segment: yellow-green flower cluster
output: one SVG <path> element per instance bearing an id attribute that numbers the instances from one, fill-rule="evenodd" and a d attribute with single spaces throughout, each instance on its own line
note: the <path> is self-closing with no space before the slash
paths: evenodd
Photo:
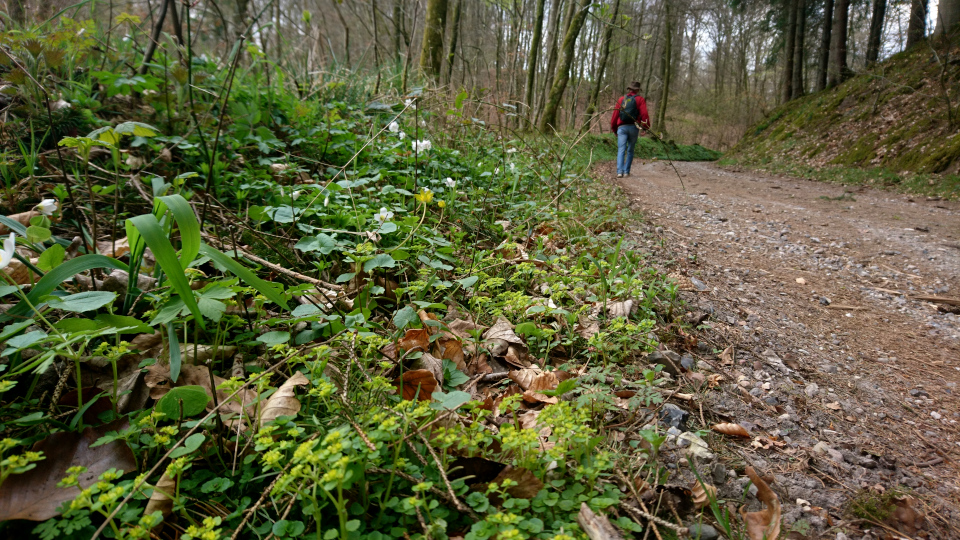
<path id="1" fill-rule="evenodd" d="M 200 525 L 192 525 L 188 527 L 186 532 L 181 538 L 184 540 L 218 540 L 222 536 L 218 528 L 222 521 L 220 517 L 205 517 Z"/>

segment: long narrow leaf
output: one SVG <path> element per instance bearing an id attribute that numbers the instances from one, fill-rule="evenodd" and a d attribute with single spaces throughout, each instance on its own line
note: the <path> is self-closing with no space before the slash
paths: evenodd
<path id="1" fill-rule="evenodd" d="M 200 249 L 200 253 L 208 257 L 216 263 L 224 267 L 237 276 L 243 281 L 252 286 L 266 297 L 284 309 L 288 309 L 286 302 L 282 295 L 272 285 L 256 276 L 251 271 L 241 264 L 220 251 L 206 244 L 201 244 Z"/>
<path id="2" fill-rule="evenodd" d="M 162 230 L 156 218 L 151 214 L 145 214 L 128 220 L 138 231 L 141 238 L 152 251 L 159 265 L 170 281 L 171 285 L 194 316 L 197 323 L 205 329 L 203 318 L 179 260 L 169 240 Z"/>
<path id="3" fill-rule="evenodd" d="M 169 208 L 178 226 L 181 238 L 180 262 L 184 271 L 197 256 L 201 244 L 200 225 L 191 207 L 185 198 L 177 194 L 157 198 Z"/>
<path id="4" fill-rule="evenodd" d="M 0 216 L 0 223 L 19 235 L 25 237 L 27 236 L 27 227 L 22 224 L 21 223 L 6 216 Z M 53 235 L 50 239 L 65 247 L 70 247 L 71 242 L 62 238 Z"/>
<path id="5" fill-rule="evenodd" d="M 167 323 L 166 326 L 168 334 L 170 378 L 175 384 L 181 371 L 182 360 L 180 347 L 177 335 L 173 323 Z"/>
<path id="6" fill-rule="evenodd" d="M 39 308 L 39 302 L 41 298 L 49 294 L 62 283 L 76 274 L 96 268 L 110 268 L 128 271 L 127 265 L 121 262 L 102 255 L 88 254 L 64 262 L 46 274 L 36 283 L 27 295 L 28 302 L 22 301 L 5 313 L 0 315 L 0 323 L 10 320 L 14 317 L 20 317 L 28 315 L 32 310 L 30 304 Z"/>

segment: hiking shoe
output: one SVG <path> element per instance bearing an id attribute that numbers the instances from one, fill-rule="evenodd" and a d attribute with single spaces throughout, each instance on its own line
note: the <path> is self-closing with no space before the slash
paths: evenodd
<path id="1" fill-rule="evenodd" d="M 618 173 L 617 176 L 617 178 L 623 178 L 623 173 Z"/>

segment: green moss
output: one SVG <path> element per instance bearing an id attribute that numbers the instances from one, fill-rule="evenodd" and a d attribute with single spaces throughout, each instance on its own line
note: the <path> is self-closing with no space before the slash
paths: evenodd
<path id="1" fill-rule="evenodd" d="M 896 508 L 896 500 L 906 494 L 902 491 L 897 489 L 890 489 L 880 493 L 870 489 L 861 489 L 857 493 L 847 504 L 846 509 L 847 513 L 858 518 L 875 522 L 883 522 L 891 515 Z"/>
<path id="2" fill-rule="evenodd" d="M 874 133 L 858 140 L 848 147 L 848 150 L 839 154 L 835 159 L 831 161 L 832 164 L 849 165 L 861 165 L 867 163 L 877 156 L 876 148 L 876 144 L 879 137 Z"/>

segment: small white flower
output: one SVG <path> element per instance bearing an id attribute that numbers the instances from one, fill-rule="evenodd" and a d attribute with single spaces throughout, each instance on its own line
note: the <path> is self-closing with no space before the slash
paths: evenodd
<path id="1" fill-rule="evenodd" d="M 419 153 L 429 151 L 432 147 L 432 143 L 428 140 L 418 140 L 411 143 L 414 151 Z"/>
<path id="2" fill-rule="evenodd" d="M 420 127 L 426 127 L 427 124 L 426 124 L 425 120 L 421 119 L 419 122 Z"/>
<path id="3" fill-rule="evenodd" d="M 511 173 L 514 173 L 516 170 L 515 164 L 514 163 L 510 163 L 509 165 Z"/>
<path id="4" fill-rule="evenodd" d="M 43 199 L 35 208 L 44 215 L 48 217 L 52 216 L 58 209 L 58 205 L 56 199 Z"/>
<path id="5" fill-rule="evenodd" d="M 506 151 L 507 154 L 511 154 L 517 152 L 517 149 L 515 148 L 508 148 Z"/>
<path id="6" fill-rule="evenodd" d="M 381 226 L 388 221 L 394 217 L 394 212 L 388 211 L 385 207 L 381 207 L 379 213 L 375 214 L 374 217 L 379 223 Z"/>
<path id="7" fill-rule="evenodd" d="M 405 135 L 406 136 L 404 132 L 400 132 L 399 135 L 399 139 L 401 140 L 405 139 Z"/>
<path id="8" fill-rule="evenodd" d="M 456 187 L 456 181 L 449 177 L 444 180 L 445 185 L 451 189 Z"/>
<path id="9" fill-rule="evenodd" d="M 329 195 L 327 195 L 324 200 L 324 204 L 323 202 L 324 207 L 327 207 L 329 204 L 330 199 Z"/>
<path id="10" fill-rule="evenodd" d="M 391 122 L 388 126 L 388 130 L 393 133 L 398 133 L 400 128 L 398 123 L 394 121 L 395 122 Z"/>
<path id="11" fill-rule="evenodd" d="M 10 233 L 9 237 L 3 241 L 3 249 L 0 253 L 0 269 L 6 268 L 13 258 L 15 247 L 15 233 Z"/>
<path id="12" fill-rule="evenodd" d="M 498 175 L 500 171 L 499 167 L 496 167 L 494 172 L 495 176 L 497 173 Z"/>
<path id="13" fill-rule="evenodd" d="M 411 107 L 414 103 L 414 99 L 410 98 L 412 99 L 409 99 L 405 100 L 405 107 Z"/>
<path id="14" fill-rule="evenodd" d="M 300 197 L 301 193 L 301 191 L 297 190 L 298 191 L 294 191 L 291 196 L 293 201 L 295 201 Z"/>

